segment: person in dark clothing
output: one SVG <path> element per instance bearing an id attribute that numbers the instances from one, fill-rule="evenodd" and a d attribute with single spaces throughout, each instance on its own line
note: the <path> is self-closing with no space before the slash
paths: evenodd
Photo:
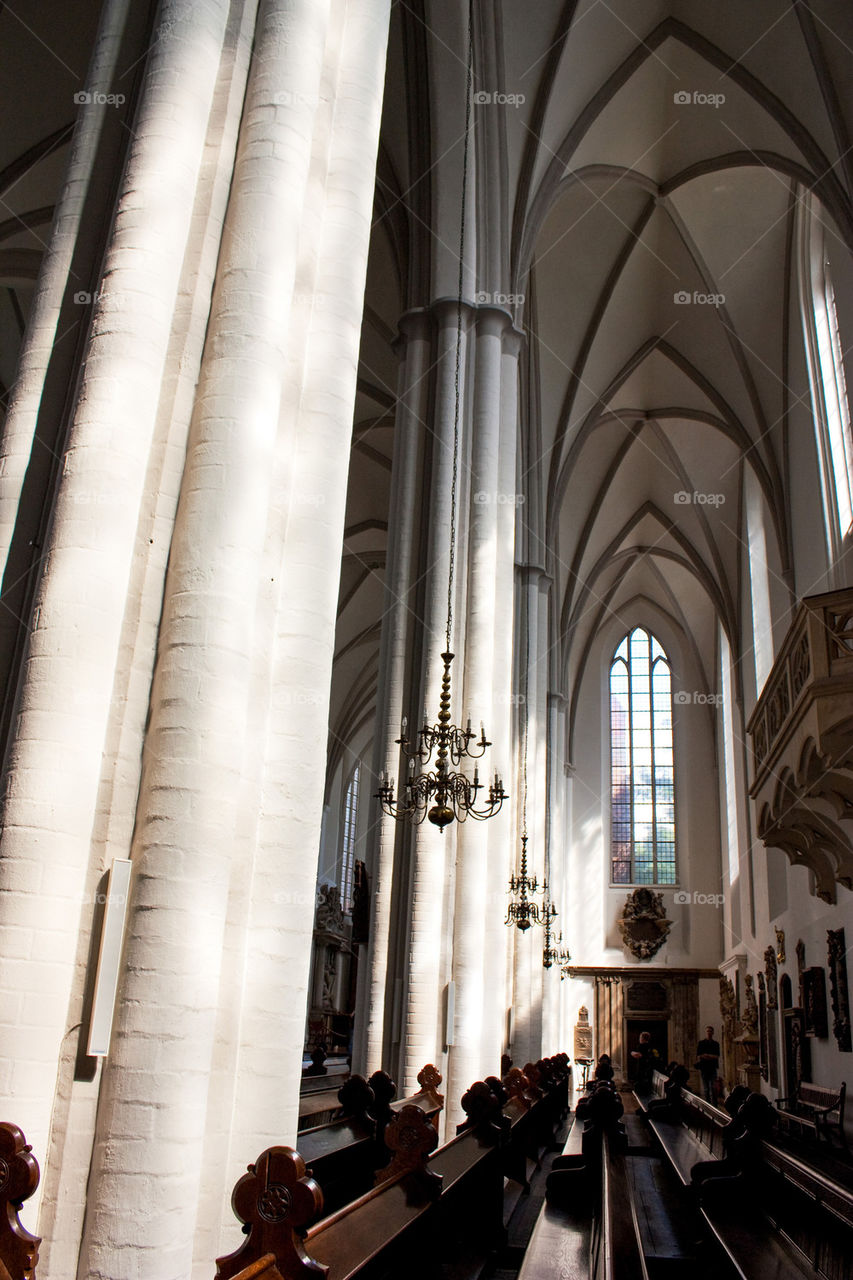
<path id="1" fill-rule="evenodd" d="M 704 1188 L 705 1184 L 711 1182 L 719 1184 L 719 1190 L 732 1185 L 735 1178 L 739 1182 L 753 1171 L 761 1158 L 761 1143 L 770 1131 L 776 1119 L 776 1113 L 769 1099 L 758 1093 L 749 1093 L 723 1134 L 724 1154 L 723 1159 L 699 1162 L 691 1168 L 691 1186 Z"/>
<path id="2" fill-rule="evenodd" d="M 689 1070 L 681 1064 L 675 1064 L 665 1086 L 663 1098 L 657 1098 L 650 1101 L 647 1110 L 647 1114 L 653 1115 L 655 1119 L 676 1123 L 681 1119 L 682 1097 L 682 1089 L 689 1079 Z"/>
<path id="3" fill-rule="evenodd" d="M 602 1080 L 611 1081 L 614 1077 L 614 1071 L 609 1054 L 606 1053 L 601 1055 L 596 1066 L 594 1077 L 597 1080 Z"/>
<path id="4" fill-rule="evenodd" d="M 638 1091 L 643 1092 L 651 1089 L 652 1076 L 658 1056 L 657 1051 L 653 1049 L 650 1032 L 645 1031 L 640 1034 L 637 1050 L 631 1050 L 631 1057 L 635 1062 L 635 1073 L 634 1082 Z"/>
<path id="5" fill-rule="evenodd" d="M 705 1038 L 699 1041 L 697 1048 L 697 1061 L 696 1065 L 700 1072 L 705 1100 L 711 1103 L 715 1102 L 715 1084 L 719 1067 L 720 1053 L 720 1045 L 714 1038 L 714 1028 L 710 1025 L 705 1028 Z"/>

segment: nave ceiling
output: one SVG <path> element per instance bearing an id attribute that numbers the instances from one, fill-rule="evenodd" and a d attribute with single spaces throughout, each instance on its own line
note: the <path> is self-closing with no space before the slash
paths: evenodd
<path id="1" fill-rule="evenodd" d="M 516 559 L 544 566 L 554 585 L 550 683 L 573 703 L 602 628 L 611 617 L 661 619 L 708 691 L 717 687 L 719 621 L 737 659 L 738 692 L 755 689 L 751 648 L 741 643 L 748 604 L 746 492 L 761 495 L 772 611 L 784 619 L 794 598 L 824 588 L 825 558 L 795 262 L 796 213 L 804 189 L 812 188 L 823 207 L 842 336 L 853 331 L 851 155 L 853 104 L 845 87 L 853 53 L 853 14 L 842 3 L 580 3 L 525 5 L 511 0 L 493 8 L 475 5 L 475 91 L 505 98 L 473 107 L 477 245 L 466 250 L 467 287 L 511 297 L 515 323 L 524 330 L 520 455 L 523 501 Z M 465 32 L 453 5 L 394 5 L 353 462 L 353 500 L 362 510 L 366 477 L 382 505 L 393 438 L 389 420 L 398 374 L 390 340 L 399 311 L 453 291 L 462 142 Z M 332 734 L 346 737 L 355 635 L 375 677 L 380 597 L 370 575 L 353 590 L 357 568 L 344 554 L 342 638 Z M 361 566 L 378 562 L 378 541 L 365 532 L 346 548 Z"/>

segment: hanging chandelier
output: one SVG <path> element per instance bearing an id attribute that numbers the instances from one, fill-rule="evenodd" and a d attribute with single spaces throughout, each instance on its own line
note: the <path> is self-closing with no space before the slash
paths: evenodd
<path id="1" fill-rule="evenodd" d="M 545 925 L 545 938 L 543 950 L 543 965 L 544 969 L 550 969 L 555 961 L 560 963 L 560 954 L 557 949 L 552 943 L 552 921 L 558 914 L 554 905 L 547 896 L 544 903 Z M 557 942 L 562 941 L 562 932 Z"/>
<path id="2" fill-rule="evenodd" d="M 524 691 L 521 701 L 523 716 L 521 729 L 522 775 L 521 854 L 519 874 L 510 876 L 508 892 L 511 896 L 505 921 L 506 926 L 515 925 L 522 933 L 535 924 L 544 926 L 546 930 L 546 955 L 550 950 L 550 937 L 551 921 L 556 912 L 548 895 L 548 883 L 545 879 L 540 891 L 537 877 L 529 878 L 527 870 L 527 815 L 528 781 L 527 766 L 529 723 L 529 709 L 530 630 L 529 619 L 525 617 L 525 642 Z M 542 904 L 531 901 L 531 897 L 540 893 L 545 896 Z"/>
<path id="3" fill-rule="evenodd" d="M 561 932 L 558 940 L 559 950 L 556 958 L 561 967 L 560 972 L 561 981 L 570 975 L 571 956 L 567 947 L 562 945 L 563 937 Z"/>
<path id="4" fill-rule="evenodd" d="M 462 181 L 455 360 L 455 390 L 446 637 L 437 723 L 429 725 L 426 713 L 414 748 L 407 737 L 407 718 L 402 719 L 400 736 L 396 741 L 408 762 L 408 775 L 402 787 L 402 795 L 395 796 L 395 781 L 380 773 L 377 797 L 385 814 L 420 825 L 425 817 L 442 831 L 452 821 L 464 822 L 468 817 L 481 821 L 497 814 L 507 796 L 497 770 L 478 808 L 478 795 L 486 786 L 480 783 L 476 764 L 472 779 L 462 772 L 454 771 L 465 759 L 476 760 L 482 757 L 489 746 L 482 723 L 479 740 L 472 729 L 470 716 L 465 729 L 455 726 L 451 719 L 451 666 L 454 656 L 451 648 L 453 609 L 460 409 L 460 381 L 464 272 L 463 261 L 473 74 L 472 8 L 469 4 L 465 132 Z M 435 769 L 426 770 L 434 755 Z M 418 763 L 422 772 L 414 772 Z"/>
<path id="5" fill-rule="evenodd" d="M 527 835 L 525 831 L 521 838 L 522 849 L 519 875 L 512 874 L 510 878 L 508 891 L 515 899 L 509 902 L 505 924 L 509 926 L 514 925 L 521 931 L 526 931 L 532 924 L 543 925 L 550 921 L 550 908 L 546 911 L 544 902 L 542 907 L 537 903 L 530 900 L 531 896 L 547 892 L 547 881 L 540 890 L 537 877 L 530 878 L 527 873 Z"/>

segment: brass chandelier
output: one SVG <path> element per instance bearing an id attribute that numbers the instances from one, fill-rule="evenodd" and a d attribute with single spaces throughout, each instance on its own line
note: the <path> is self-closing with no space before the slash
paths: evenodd
<path id="1" fill-rule="evenodd" d="M 482 726 L 477 740 L 469 718 L 465 729 L 455 726 L 451 719 L 451 664 L 455 655 L 451 651 L 453 590 L 455 555 L 460 406 L 460 379 L 464 273 L 463 263 L 473 72 L 472 11 L 469 5 L 465 133 L 463 158 L 455 360 L 455 392 L 446 636 L 437 724 L 428 724 L 426 712 L 416 745 L 412 746 L 407 735 L 407 718 L 402 719 L 400 736 L 396 741 L 408 762 L 408 776 L 403 784 L 401 796 L 395 796 L 395 781 L 380 773 L 377 797 L 385 814 L 420 825 L 425 818 L 442 830 L 452 821 L 485 820 L 497 814 L 507 796 L 497 770 L 478 808 L 478 795 L 486 786 L 480 782 L 476 764 L 472 778 L 457 770 L 462 761 L 480 759 L 490 745 Z M 426 769 L 435 754 L 435 768 Z M 421 767 L 421 772 L 415 773 L 416 761 Z"/>

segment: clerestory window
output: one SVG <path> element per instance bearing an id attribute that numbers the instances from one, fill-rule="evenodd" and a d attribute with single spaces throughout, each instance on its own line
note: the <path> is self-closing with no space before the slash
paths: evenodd
<path id="1" fill-rule="evenodd" d="M 837 556 L 840 542 L 850 531 L 853 520 L 853 440 L 842 349 L 830 263 L 831 242 L 814 196 L 804 192 L 799 203 L 801 305 L 810 388 L 820 461 L 827 538 L 832 556 Z"/>
<path id="2" fill-rule="evenodd" d="M 610 669 L 611 804 L 611 880 L 613 884 L 670 885 L 676 883 L 671 671 L 666 653 L 654 635 L 639 626 L 626 635 L 616 650 Z"/>

